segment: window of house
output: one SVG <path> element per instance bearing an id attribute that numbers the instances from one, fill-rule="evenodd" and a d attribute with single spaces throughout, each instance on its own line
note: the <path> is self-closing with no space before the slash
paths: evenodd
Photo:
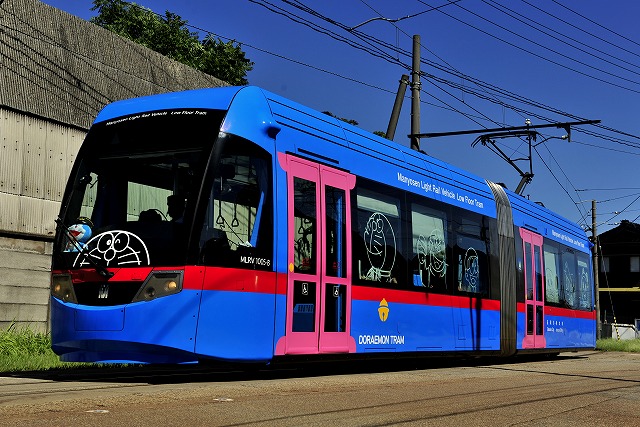
<path id="1" fill-rule="evenodd" d="M 640 272 L 640 257 L 636 256 L 632 256 L 631 258 L 630 256 L 630 272 Z"/>
<path id="2" fill-rule="evenodd" d="M 603 272 L 608 273 L 610 270 L 610 261 L 609 257 L 602 257 L 601 260 L 601 266 L 600 270 Z"/>

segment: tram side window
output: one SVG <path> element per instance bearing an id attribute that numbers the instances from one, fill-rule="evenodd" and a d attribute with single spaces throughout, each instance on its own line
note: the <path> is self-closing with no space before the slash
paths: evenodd
<path id="1" fill-rule="evenodd" d="M 560 255 L 556 246 L 545 242 L 544 249 L 545 281 L 545 301 L 551 303 L 559 304 L 561 296 L 560 279 L 561 268 L 560 259 Z"/>
<path id="2" fill-rule="evenodd" d="M 200 240 L 200 262 L 205 265 L 236 267 L 267 270 L 273 270 L 273 233 L 271 201 L 271 157 L 266 151 L 246 140 L 237 137 L 227 136 L 216 143 L 224 144 L 216 166 L 213 170 L 213 182 L 204 215 Z"/>
<path id="3" fill-rule="evenodd" d="M 453 222 L 454 244 L 453 253 L 453 261 L 455 265 L 455 271 L 454 275 L 458 291 L 468 293 L 488 295 L 488 288 L 489 269 L 487 240 L 488 226 L 484 218 L 477 214 L 465 212 L 455 216 Z"/>
<path id="4" fill-rule="evenodd" d="M 80 210 L 80 216 L 82 217 L 91 218 L 92 216 L 97 194 L 97 190 L 98 188 L 95 184 L 98 180 L 98 175 L 92 171 L 86 178 L 87 183 L 82 187 L 85 189 Z M 90 185 L 89 183 L 93 183 L 94 185 Z"/>
<path id="5" fill-rule="evenodd" d="M 401 200 L 392 194 L 398 194 L 397 190 L 387 189 L 379 184 L 367 184 L 364 180 L 360 180 L 356 192 L 355 202 L 356 206 L 353 225 L 355 251 L 354 258 L 354 274 L 362 284 L 378 284 L 390 287 L 406 286 L 406 262 L 403 253 L 404 241 L 401 214 Z"/>
<path id="6" fill-rule="evenodd" d="M 524 259 L 523 242 L 517 227 L 515 227 L 514 230 L 515 247 L 516 263 L 516 297 L 517 301 L 524 301 L 524 285 L 525 281 L 524 264 Z"/>
<path id="7" fill-rule="evenodd" d="M 318 241 L 316 234 L 317 213 L 316 198 L 316 183 L 295 176 L 294 181 L 294 226 L 294 271 L 310 274 L 315 274 L 317 269 L 315 261 Z"/>
<path id="8" fill-rule="evenodd" d="M 584 310 L 592 310 L 592 297 L 590 276 L 589 257 L 585 254 L 579 253 L 577 257 L 577 270 L 579 287 L 578 290 L 579 309 Z"/>
<path id="9" fill-rule="evenodd" d="M 411 207 L 412 247 L 411 270 L 413 285 L 427 288 L 431 291 L 447 291 L 447 273 L 450 268 L 450 262 L 447 258 L 447 228 L 446 215 L 442 212 L 413 203 Z"/>
<path id="10" fill-rule="evenodd" d="M 564 303 L 569 308 L 578 308 L 577 301 L 577 281 L 578 279 L 576 269 L 576 257 L 574 251 L 566 247 L 561 254 L 561 259 L 562 271 L 561 275 L 562 279 L 561 285 Z"/>
<path id="11" fill-rule="evenodd" d="M 545 239 L 544 244 L 545 278 L 546 282 L 545 293 L 545 302 L 554 305 L 575 309 L 592 310 L 592 290 L 589 255 L 575 251 L 562 244 Z"/>

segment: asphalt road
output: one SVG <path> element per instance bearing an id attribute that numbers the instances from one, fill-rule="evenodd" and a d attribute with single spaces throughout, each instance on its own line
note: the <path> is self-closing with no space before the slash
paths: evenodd
<path id="1" fill-rule="evenodd" d="M 378 426 L 382 425 L 451 426 L 640 426 L 640 354 L 590 352 L 575 354 L 563 354 L 556 359 L 502 363 L 498 361 L 396 361 L 376 364 L 360 362 L 346 366 L 335 362 L 310 369 L 283 368 L 248 372 L 221 372 L 213 368 L 155 368 L 89 371 L 66 371 L 43 376 L 39 374 L 0 375 L 0 426 L 266 426 Z"/>

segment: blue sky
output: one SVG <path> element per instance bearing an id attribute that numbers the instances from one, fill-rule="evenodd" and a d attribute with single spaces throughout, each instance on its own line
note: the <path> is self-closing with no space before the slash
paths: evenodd
<path id="1" fill-rule="evenodd" d="M 539 130 L 548 139 L 533 151 L 533 179 L 523 194 L 576 222 L 591 224 L 590 200 L 597 199 L 598 232 L 609 229 L 622 219 L 640 222 L 640 180 L 636 179 L 640 155 L 640 1 L 620 0 L 615 2 L 551 0 L 286 0 L 188 0 L 182 1 L 140 0 L 136 3 L 163 15 L 166 9 L 181 16 L 203 37 L 207 31 L 225 40 L 236 40 L 255 64 L 248 76 L 250 83 L 322 111 L 358 121 L 361 128 L 371 131 L 386 130 L 401 74 L 408 74 L 413 34 L 421 36 L 422 78 L 421 132 L 441 132 L 523 125 L 528 118 L 533 124 L 601 119 L 601 125 L 573 127 L 571 142 L 559 139 L 565 131 L 553 128 Z M 520 178 L 519 173 L 485 146 L 471 146 L 476 135 L 421 140 L 421 148 L 431 155 L 515 190 Z M 48 4 L 88 20 L 93 14 L 91 0 L 44 0 Z M 394 141 L 409 146 L 410 120 L 410 100 L 406 97 Z M 513 138 L 497 141 L 501 150 L 514 159 L 526 156 L 526 141 Z M 528 162 L 518 161 L 519 168 L 528 170 Z M 377 18 L 355 29 L 351 29 L 373 18 Z"/>

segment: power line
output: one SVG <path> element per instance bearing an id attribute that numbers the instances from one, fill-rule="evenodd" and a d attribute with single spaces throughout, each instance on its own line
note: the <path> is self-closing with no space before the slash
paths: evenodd
<path id="1" fill-rule="evenodd" d="M 556 109 L 478 80 L 459 72 L 428 61 L 421 61 L 444 72 L 451 73 L 472 83 L 482 88 L 483 90 L 488 89 L 495 91 L 501 96 L 505 96 L 526 104 L 539 108 L 545 109 L 572 118 L 583 119 L 579 117 Z M 485 95 L 480 95 L 475 91 L 453 82 L 447 82 L 452 86 L 456 87 L 463 92 L 471 94 L 492 102 L 500 104 L 520 114 L 524 113 L 531 116 L 538 117 L 539 119 L 552 122 L 553 120 L 538 114 L 534 114 L 530 111 L 501 102 L 497 102 L 495 98 Z M 299 0 L 293 6 L 312 14 L 316 17 L 348 31 L 350 27 L 327 17 L 305 6 Z M 361 38 L 365 37 L 371 41 L 377 43 L 394 52 L 408 57 L 411 55 L 406 51 L 398 48 L 380 40 L 369 36 L 359 31 L 353 31 L 350 33 L 358 33 L 357 36 Z M 293 19 L 291 13 L 281 9 L 277 13 L 281 14 L 298 23 L 302 23 L 310 28 L 323 33 L 330 31 L 325 28 L 319 27 L 315 24 L 301 17 L 294 15 L 297 19 Z M 410 69 L 409 65 L 401 62 L 391 55 L 386 54 L 384 59 L 392 63 L 398 64 L 402 65 L 405 69 Z M 352 46 L 355 42 L 348 40 L 341 36 L 337 37 L 336 33 L 331 32 L 334 39 L 344 42 Z M 359 48 L 364 51 L 371 53 L 379 57 L 380 51 L 373 53 L 365 46 L 360 45 Z M 272 10 L 268 6 L 255 0 L 249 0 L 255 3 Z M 605 127 L 608 131 L 623 133 L 625 132 Z M 292 3 L 285 0 L 288 5 Z M 447 79 L 442 79 L 443 83 Z M 433 76 L 426 75 L 428 78 Z"/>
<path id="2" fill-rule="evenodd" d="M 636 198 L 623 209 L 605 221 L 605 222 L 609 222 L 623 213 L 637 201 L 640 200 L 640 196 L 639 194 Z M 634 220 L 639 219 L 637 218 L 633 220 L 636 221 Z"/>
<path id="3" fill-rule="evenodd" d="M 561 39 L 555 35 L 541 29 L 539 28 L 541 27 L 554 32 L 574 42 L 584 46 L 590 49 L 604 54 L 608 56 L 637 68 L 640 68 L 640 66 L 630 63 L 614 56 L 609 53 L 602 51 L 564 34 L 560 33 L 553 29 L 541 23 L 523 15 L 503 5 L 501 5 L 493 0 L 481 0 L 482 2 L 495 9 L 525 25 L 559 42 L 567 45 L 581 52 L 629 72 L 640 76 L 640 73 L 615 63 L 585 50 Z"/>
<path id="4" fill-rule="evenodd" d="M 612 42 L 590 32 L 559 17 L 555 14 L 549 12 L 525 0 L 519 0 L 526 4 L 542 13 L 543 13 L 559 21 L 565 25 L 573 28 L 579 31 L 599 40 L 600 41 L 610 45 L 634 56 L 640 57 L 640 55 L 636 53 L 613 43 Z"/>
<path id="5" fill-rule="evenodd" d="M 468 118 L 472 121 L 480 126 L 485 127 L 481 123 L 474 119 L 469 116 L 465 113 L 456 109 L 457 110 L 454 110 Z M 431 96 L 438 100 L 446 105 L 450 105 L 448 104 L 447 104 L 443 101 L 438 98 L 437 98 L 430 92 L 426 94 L 430 96 Z M 469 108 L 471 108 L 478 113 L 482 115 L 484 119 L 491 120 L 488 117 L 477 110 L 471 107 Z M 453 98 L 457 99 L 456 97 L 434 84 L 437 87 L 448 95 L 453 97 Z M 421 92 L 423 92 L 422 89 Z"/>
<path id="6" fill-rule="evenodd" d="M 575 190 L 580 192 L 597 191 L 604 191 L 625 190 L 640 190 L 640 187 L 615 187 L 611 188 L 599 188 L 581 189 Z"/>
<path id="7" fill-rule="evenodd" d="M 555 0 L 550 0 L 552 1 L 558 5 L 573 13 L 590 22 L 604 29 L 605 30 L 610 32 L 630 42 L 639 46 L 640 46 L 640 44 L 637 42 L 628 38 L 625 36 L 618 33 L 617 32 L 606 27 L 577 12 L 562 4 Z"/>
<path id="8" fill-rule="evenodd" d="M 457 89 L 482 99 L 501 105 L 521 115 L 525 114 L 549 122 L 556 121 L 547 117 L 504 102 L 488 94 L 487 90 L 494 92 L 498 96 L 507 98 L 528 105 L 580 120 L 582 118 L 526 98 L 459 72 L 451 67 L 444 67 L 438 64 L 423 60 L 422 62 L 439 70 L 456 76 L 478 86 L 486 94 L 481 94 L 477 91 L 460 84 L 433 75 L 423 74 L 428 78 L 440 79 L 439 81 Z M 268 7 L 273 3 L 265 2 L 261 3 L 256 0 L 249 0 L 289 19 L 342 42 L 394 64 L 400 65 L 407 70 L 410 66 L 377 47 L 375 51 L 370 50 L 377 44 L 394 53 L 410 56 L 409 52 L 358 31 L 350 31 L 357 34 L 359 38 L 367 40 L 367 46 L 350 40 L 297 15 L 276 6 Z M 241 42 L 240 44 L 294 63 L 386 92 L 391 91 L 314 66 Z M 316 17 L 348 31 L 349 27 L 322 15 L 297 0 L 293 5 L 291 1 L 284 0 L 285 3 L 311 14 Z M 637 148 L 637 145 L 621 139 L 604 135 L 593 131 L 584 131 L 592 136 Z M 426 104 L 446 109 L 463 115 L 468 118 L 477 116 L 463 113 L 438 99 L 445 107 L 427 103 Z M 601 125 L 596 125 L 608 131 L 636 138 L 637 136 Z M 218 35 L 210 31 L 186 24 L 190 27 L 221 38 L 235 41 L 237 40 Z M 468 103 L 461 101 L 468 107 Z M 445 5 L 454 4 L 450 2 Z M 433 8 L 429 10 L 437 10 Z"/>
<path id="9" fill-rule="evenodd" d="M 572 188 L 578 198 L 579 198 L 579 196 L 575 186 L 569 178 L 551 151 L 548 146 L 544 145 L 548 152 L 551 157 Z M 575 201 L 571 198 L 571 199 L 580 213 L 580 207 L 583 207 L 583 205 Z M 534 147 L 534 149 L 538 155 L 542 158 L 536 147 Z M 585 210 L 585 213 L 588 214 L 589 210 Z"/>
<path id="10" fill-rule="evenodd" d="M 463 73 L 461 73 L 445 60 L 432 51 L 427 47 L 420 43 L 420 47 L 428 52 L 434 56 L 438 59 L 448 67 L 453 70 L 460 75 Z M 409 40 L 414 38 L 394 23 L 391 24 L 397 29 L 395 30 L 402 32 Z M 450 1 L 448 3 L 437 7 L 432 7 L 426 11 L 434 11 L 443 7 L 451 5 L 458 2 Z M 380 12 L 375 9 L 368 4 L 364 0 L 360 0 L 361 2 L 375 13 L 381 16 Z M 486 93 L 490 98 L 491 96 L 485 88 L 479 86 L 482 92 Z M 483 114 L 482 115 L 490 121 L 497 124 L 498 123 Z M 457 99 L 468 107 L 470 107 L 467 103 L 462 100 Z M 421 63 L 427 64 L 427 61 L 423 61 L 421 58 Z M 396 51 L 400 51 L 398 47 L 396 47 Z M 408 52 L 404 53 L 409 56 Z M 427 76 L 423 72 L 422 75 Z M 466 91 L 462 91 L 463 95 Z M 519 114 L 522 113 L 515 111 Z M 471 117 L 466 115 L 464 116 Z"/>
<path id="11" fill-rule="evenodd" d="M 592 75 L 568 66 L 562 64 L 556 61 L 531 51 L 488 32 L 474 25 L 460 19 L 441 10 L 437 10 L 441 13 L 488 36 L 498 40 L 514 48 L 525 52 L 538 58 L 568 70 L 612 86 L 629 91 L 640 94 L 640 90 L 630 88 Z M 592 66 L 581 61 L 571 58 L 556 51 L 518 34 L 475 13 L 457 4 L 454 5 L 468 12 L 516 36 L 524 39 L 542 48 L 550 51 L 570 60 L 574 61 L 582 65 L 613 76 L 620 79 L 625 80 L 634 84 L 640 84 L 640 83 L 621 77 Z M 416 0 L 425 5 L 431 6 L 422 0 Z"/>
<path id="12" fill-rule="evenodd" d="M 422 62 L 430 65 L 435 69 L 469 82 L 479 89 L 466 87 L 459 83 L 452 82 L 441 77 L 437 77 L 437 88 L 453 98 L 478 112 L 482 117 L 462 112 L 434 96 L 433 98 L 445 106 L 426 103 L 433 106 L 455 112 L 469 118 L 493 121 L 478 110 L 470 106 L 465 102 L 444 89 L 443 85 L 454 87 L 464 93 L 498 104 L 517 112 L 533 116 L 525 109 L 502 101 L 502 99 L 512 99 L 517 102 L 547 111 L 565 115 L 569 117 L 578 117 L 521 96 L 506 90 L 463 74 L 438 57 L 446 66 L 423 60 Z M 352 31 L 351 35 L 363 41 L 360 42 L 347 38 L 301 17 L 279 8 L 278 13 L 299 24 L 303 25 L 343 43 L 391 63 L 409 69 L 408 65 L 390 53 L 395 53 L 399 55 L 410 56 L 406 51 L 381 40 L 377 39 L 359 31 Z M 238 42 L 248 47 L 275 57 L 362 85 L 389 93 L 395 93 L 386 89 L 315 66 L 268 51 L 246 43 Z M 604 127 L 606 131 L 622 134 L 629 137 L 640 139 L 638 136 L 613 129 Z M 188 25 L 211 35 L 232 40 L 203 29 Z M 350 28 L 327 18 L 325 21 L 343 28 Z M 609 137 L 610 141 L 617 143 L 625 142 L 619 138 Z M 606 136 L 590 130 L 592 136 L 605 138 Z M 537 113 L 541 120 L 554 121 Z M 560 183 L 543 159 L 542 160 L 556 180 Z M 639 149 L 638 145 L 630 143 L 626 145 Z M 566 188 L 562 188 L 573 201 Z M 436 75 L 427 75 L 431 80 Z M 249 0 L 256 4 L 264 5 L 255 1 Z M 291 6 L 292 2 L 285 2 Z"/>
<path id="13" fill-rule="evenodd" d="M 636 193 L 634 193 L 622 196 L 612 198 L 604 200 L 599 200 L 598 203 L 608 203 L 608 202 L 620 200 L 626 198 L 635 196 L 639 194 L 637 191 Z M 617 213 L 617 210 L 616 212 L 612 212 L 612 214 L 615 213 Z"/>
<path id="14" fill-rule="evenodd" d="M 580 211 L 579 205 L 580 206 L 581 206 L 578 202 L 574 200 L 570 193 L 568 191 L 562 184 L 548 165 L 542 156 L 541 156 L 536 147 L 533 147 L 542 162 L 550 173 L 554 179 L 567 195 L 569 198 L 574 204 L 580 215 L 583 215 L 583 219 L 584 217 L 584 213 Z"/>
<path id="15" fill-rule="evenodd" d="M 416 13 L 410 15 L 395 19 L 391 19 L 383 17 L 365 2 L 361 0 L 362 3 L 376 12 L 379 16 L 369 19 L 355 26 L 350 28 L 351 31 L 355 30 L 355 29 L 368 23 L 376 20 L 380 20 L 385 21 L 390 23 L 394 23 L 419 16 L 425 13 L 433 11 L 442 7 L 445 7 L 454 3 L 456 3 L 463 0 L 451 0 L 446 4 L 437 7 L 433 7 L 429 9 Z M 296 1 L 296 3 L 303 4 L 299 1 Z"/>
<path id="16" fill-rule="evenodd" d="M 640 152 L 636 153 L 628 151 L 616 149 L 615 148 L 605 147 L 593 144 L 583 142 L 572 139 L 571 143 L 593 147 L 599 149 L 616 152 L 626 154 L 637 156 L 640 156 Z"/>

